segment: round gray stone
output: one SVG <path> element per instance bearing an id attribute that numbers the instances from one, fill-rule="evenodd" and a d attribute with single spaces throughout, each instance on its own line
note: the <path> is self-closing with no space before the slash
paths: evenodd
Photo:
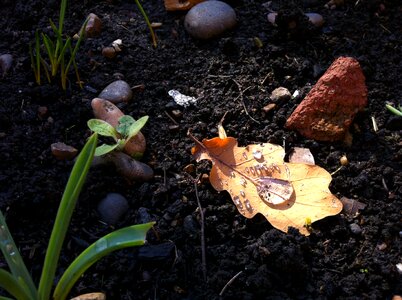
<path id="1" fill-rule="evenodd" d="M 207 1 L 195 5 L 187 14 L 184 22 L 185 28 L 192 37 L 199 39 L 208 39 L 216 37 L 228 30 L 234 28 L 237 23 L 236 14 L 233 8 L 221 1 Z"/>
<path id="2" fill-rule="evenodd" d="M 291 98 L 291 94 L 288 89 L 287 89 L 283 87 L 279 87 L 274 90 L 273 90 L 271 94 L 270 99 L 275 102 L 282 101 L 286 101 L 290 99 Z"/>
<path id="3" fill-rule="evenodd" d="M 98 97 L 109 101 L 115 104 L 117 103 L 130 101 L 132 99 L 133 95 L 132 91 L 128 83 L 122 80 L 117 80 L 108 85 L 99 95 Z"/>
<path id="4" fill-rule="evenodd" d="M 101 220 L 107 223 L 112 225 L 116 224 L 127 211 L 129 207 L 128 202 L 125 197 L 120 194 L 116 193 L 108 193 L 105 198 L 101 200 L 99 204 L 97 209 L 99 213 Z"/>
<path id="5" fill-rule="evenodd" d="M 358 224 L 354 223 L 353 223 L 349 225 L 349 227 L 352 233 L 356 235 L 360 235 L 362 233 L 362 229 L 361 228 Z"/>

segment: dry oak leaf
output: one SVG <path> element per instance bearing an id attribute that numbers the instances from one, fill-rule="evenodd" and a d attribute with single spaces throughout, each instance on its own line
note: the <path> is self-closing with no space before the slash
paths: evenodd
<path id="1" fill-rule="evenodd" d="M 247 218 L 251 218 L 260 212 L 276 228 L 286 233 L 289 226 L 296 228 L 304 235 L 309 235 L 310 233 L 306 225 L 306 220 L 316 221 L 329 216 L 338 214 L 342 209 L 342 203 L 329 191 L 328 187 L 332 179 L 331 175 L 325 170 L 318 166 L 299 163 L 284 163 L 285 152 L 282 147 L 274 144 L 266 143 L 249 145 L 245 147 L 239 147 L 236 139 L 232 137 L 205 139 L 201 143 L 189 135 L 196 143 L 191 152 L 197 161 L 206 159 L 212 161 L 213 165 L 210 174 L 210 181 L 213 187 L 218 191 L 224 190 L 228 191 L 239 212 Z"/>

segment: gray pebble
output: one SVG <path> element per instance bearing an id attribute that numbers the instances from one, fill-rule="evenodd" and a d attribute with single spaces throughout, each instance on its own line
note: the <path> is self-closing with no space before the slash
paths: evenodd
<path id="1" fill-rule="evenodd" d="M 279 87 L 272 91 L 270 98 L 273 102 L 284 101 L 286 101 L 290 99 L 291 98 L 291 94 L 288 89 L 287 89 L 283 87 Z"/>
<path id="2" fill-rule="evenodd" d="M 317 13 L 305 13 L 305 14 L 309 19 L 310 22 L 317 27 L 322 27 L 324 23 L 324 19 L 323 19 L 322 15 L 321 15 Z"/>
<path id="3" fill-rule="evenodd" d="M 362 233 L 362 229 L 361 228 L 358 224 L 354 223 L 353 223 L 349 225 L 351 232 L 356 235 L 360 235 Z"/>
<path id="4" fill-rule="evenodd" d="M 11 67 L 13 62 L 13 58 L 11 54 L 4 54 L 0 55 L 0 64 L 1 76 L 3 77 L 7 74 Z"/>
<path id="5" fill-rule="evenodd" d="M 125 197 L 117 193 L 110 193 L 103 199 L 102 199 L 98 205 L 98 210 L 101 220 L 109 224 L 113 225 L 117 223 L 124 214 L 125 214 L 129 207 L 128 202 Z"/>
<path id="6" fill-rule="evenodd" d="M 137 223 L 140 224 L 147 223 L 153 221 L 153 219 L 149 213 L 147 208 L 143 207 L 140 207 L 137 212 Z"/>
<path id="7" fill-rule="evenodd" d="M 183 222 L 183 226 L 186 233 L 190 235 L 194 235 L 198 233 L 199 231 L 199 226 L 192 215 L 188 215 L 184 218 Z"/>
<path id="8" fill-rule="evenodd" d="M 130 101 L 132 99 L 133 95 L 132 91 L 128 83 L 122 80 L 117 80 L 108 85 L 99 95 L 98 97 L 109 101 L 115 104 L 117 103 Z"/>
<path id="9" fill-rule="evenodd" d="M 187 14 L 184 22 L 185 28 L 192 37 L 200 39 L 208 39 L 216 37 L 228 30 L 234 28 L 237 22 L 235 10 L 224 2 L 218 1 L 207 1 L 195 5 Z"/>

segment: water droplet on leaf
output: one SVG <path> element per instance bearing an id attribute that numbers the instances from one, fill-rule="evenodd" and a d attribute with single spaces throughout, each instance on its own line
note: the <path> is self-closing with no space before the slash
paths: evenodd
<path id="1" fill-rule="evenodd" d="M 260 160 L 262 157 L 262 152 L 259 150 L 254 150 L 253 152 L 253 156 L 256 160 Z"/>
<path id="2" fill-rule="evenodd" d="M 105 250 L 106 248 L 107 250 L 108 244 L 108 243 L 106 239 L 104 238 L 102 238 L 98 240 L 95 244 L 95 248 L 97 252 L 101 252 Z"/>

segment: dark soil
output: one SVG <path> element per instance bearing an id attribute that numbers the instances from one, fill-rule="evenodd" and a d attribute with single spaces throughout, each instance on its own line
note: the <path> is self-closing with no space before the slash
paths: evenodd
<path id="1" fill-rule="evenodd" d="M 151 118 L 143 130 L 147 140 L 147 149 L 143 161 L 155 170 L 155 178 L 147 183 L 128 184 L 111 167 L 94 168 L 90 171 L 71 223 L 58 269 L 59 275 L 87 245 L 114 229 L 99 221 L 96 206 L 107 193 L 118 192 L 129 200 L 130 210 L 114 228 L 155 220 L 157 224 L 147 237 L 151 248 L 123 250 L 108 256 L 89 269 L 74 288 L 70 296 L 102 290 L 111 299 L 218 299 L 220 291 L 235 274 L 242 272 L 223 294 L 222 299 L 391 299 L 393 295 L 402 293 L 401 275 L 397 273 L 396 264 L 401 263 L 402 121 L 383 108 L 387 100 L 396 104 L 401 97 L 402 7 L 399 1 L 346 1 L 345 5 L 333 10 L 324 7 L 325 1 L 272 1 L 271 10 L 283 10 L 285 18 L 303 11 L 323 14 L 326 24 L 319 31 L 303 21 L 291 32 L 267 22 L 264 1 L 244 0 L 230 1 L 240 19 L 237 28 L 218 39 L 198 42 L 187 35 L 183 26 L 184 13 L 166 13 L 161 0 L 143 1 L 151 21 L 164 23 L 157 31 L 158 48 L 152 48 L 147 28 L 134 2 L 126 0 L 118 1 L 70 0 L 64 30 L 71 36 L 78 31 L 86 15 L 91 12 L 101 17 L 104 26 L 101 37 L 84 41 L 77 57 L 80 73 L 86 87 L 80 91 L 72 72 L 69 88 L 65 94 L 56 83 L 36 86 L 31 69 L 28 44 L 33 41 L 35 29 L 50 32 L 49 19 L 58 20 L 59 0 L 2 0 L 0 24 L 0 54 L 11 53 L 14 58 L 13 69 L 0 80 L 0 207 L 7 217 L 10 229 L 33 276 L 38 281 L 53 221 L 73 162 L 56 160 L 51 154 L 50 145 L 60 141 L 81 149 L 90 134 L 85 122 L 93 117 L 90 102 L 108 84 L 122 76 L 132 86 L 144 84 L 145 89 L 135 89 L 134 101 L 119 106 L 125 113 L 137 118 L 147 114 Z M 351 163 L 334 174 L 330 189 L 336 195 L 355 199 L 367 205 L 355 218 L 342 213 L 314 223 L 312 234 L 306 237 L 291 229 L 288 234 L 275 230 L 261 215 L 248 220 L 240 215 L 226 192 L 217 193 L 208 182 L 197 185 L 200 201 L 205 210 L 205 228 L 207 280 L 203 280 L 200 237 L 199 211 L 193 181 L 183 170 L 186 165 L 195 163 L 189 152 L 194 143 L 185 135 L 190 127 L 199 139 L 217 136 L 217 124 L 227 111 L 224 125 L 228 135 L 237 137 L 241 146 L 257 142 L 286 143 L 287 152 L 294 146 L 310 148 L 318 165 L 333 173 L 339 166 L 339 158 L 345 153 Z M 310 140 L 284 128 L 285 121 L 330 64 L 339 56 L 351 56 L 359 61 L 366 77 L 369 103 L 367 109 L 358 115 L 352 127 L 353 142 L 350 147 L 340 143 L 323 143 Z M 173 122 L 167 115 L 176 109 L 167 93 L 171 89 L 200 98 L 196 106 L 180 109 L 183 115 L 175 120 L 180 126 L 172 129 Z M 278 104 L 274 111 L 265 114 L 262 109 L 269 101 L 270 92 L 280 86 L 300 91 L 300 97 Z M 102 57 L 100 49 L 118 38 L 123 39 L 124 49 L 113 61 Z M 201 161 L 192 177 L 209 172 L 210 164 Z M 363 232 L 354 235 L 349 228 L 352 223 L 358 223 Z M 235 81 L 244 89 L 244 110 Z M 46 116 L 40 116 L 37 109 L 42 106 L 49 108 Z M 379 130 L 374 133 L 371 116 L 377 121 Z M 259 49 L 253 41 L 257 36 L 264 46 Z M 6 267 L 4 260 L 0 259 L 0 267 Z"/>

